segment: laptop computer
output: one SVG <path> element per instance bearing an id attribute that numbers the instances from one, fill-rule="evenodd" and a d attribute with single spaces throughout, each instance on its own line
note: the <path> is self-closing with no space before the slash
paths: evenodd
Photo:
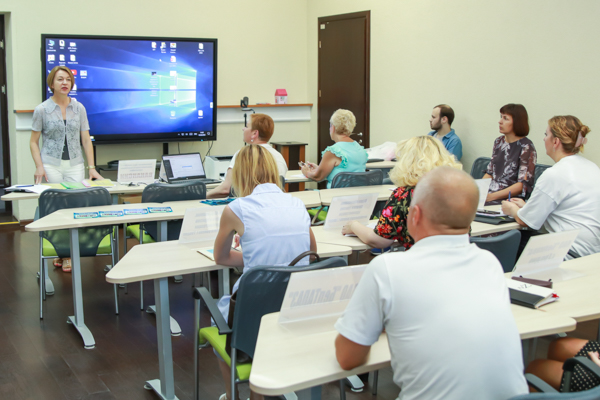
<path id="1" fill-rule="evenodd" d="M 193 180 L 200 181 L 206 183 L 219 183 L 222 181 L 206 178 L 206 175 L 200 154 L 201 153 L 187 153 L 185 154 L 163 155 L 162 158 L 164 169 L 168 183 L 178 183 Z"/>

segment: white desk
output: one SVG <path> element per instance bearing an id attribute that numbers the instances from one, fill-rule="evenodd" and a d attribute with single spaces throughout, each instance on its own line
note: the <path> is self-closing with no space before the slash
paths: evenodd
<path id="1" fill-rule="evenodd" d="M 386 334 L 382 333 L 379 340 L 372 346 L 366 364 L 349 371 L 343 371 L 336 360 L 334 342 L 337 332 L 333 327 L 335 318 L 319 322 L 309 321 L 305 323 L 306 332 L 292 331 L 278 324 L 279 313 L 265 315 L 262 319 L 250 377 L 250 388 L 260 394 L 274 396 L 289 392 L 303 390 L 298 393 L 300 399 L 307 398 L 320 398 L 320 385 L 350 376 L 384 368 L 390 365 L 390 355 Z M 576 323 L 573 319 L 522 307 L 511 306 L 522 339 L 574 330 Z M 308 328 L 309 323 L 321 324 L 318 330 Z"/>
<path id="2" fill-rule="evenodd" d="M 193 250 L 199 247 L 209 247 L 210 243 L 179 244 L 178 240 L 133 247 L 106 276 L 106 280 L 111 283 L 127 283 L 153 279 L 156 304 L 158 350 L 159 358 L 159 379 L 147 381 L 147 385 L 151 388 L 163 399 L 171 400 L 176 398 L 174 394 L 174 380 L 169 318 L 170 314 L 167 278 L 174 275 L 195 273 L 228 268 L 217 264 L 213 261 Z M 322 257 L 344 256 L 350 254 L 352 250 L 346 247 L 323 244 L 318 244 L 317 251 Z"/>
<path id="3" fill-rule="evenodd" d="M 344 188 L 320 190 L 321 202 L 323 206 L 329 206 L 334 197 L 355 195 L 369 193 L 378 193 L 378 201 L 384 201 L 388 200 L 396 186 L 392 185 L 376 185 L 372 186 L 365 186 Z"/>
<path id="4" fill-rule="evenodd" d="M 119 194 L 128 194 L 132 195 L 137 194 L 141 194 L 147 185 L 131 186 L 127 185 L 123 185 L 115 182 L 115 186 L 113 187 L 106 188 L 111 195 L 113 199 L 113 204 L 117 204 L 117 199 Z M 3 195 L 0 200 L 5 201 L 14 201 L 25 200 L 38 199 L 40 195 L 36 193 L 14 192 Z M 206 184 L 207 189 L 211 189 L 219 185 L 217 184 Z"/>
<path id="5" fill-rule="evenodd" d="M 367 163 L 366 166 L 367 169 L 391 169 L 395 167 L 396 163 L 396 161 L 380 161 L 382 162 L 377 162 Z"/>
<path id="6" fill-rule="evenodd" d="M 302 174 L 301 170 L 288 170 L 285 176 L 285 182 L 288 183 L 310 182 L 313 181 Z"/>

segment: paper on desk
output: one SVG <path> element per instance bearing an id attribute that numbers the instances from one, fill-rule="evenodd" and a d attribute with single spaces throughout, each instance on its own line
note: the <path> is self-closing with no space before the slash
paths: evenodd
<path id="1" fill-rule="evenodd" d="M 324 226 L 324 230 L 334 230 L 339 229 L 344 226 L 347 222 L 354 220 L 366 225 L 368 223 L 380 193 L 375 193 L 368 193 L 356 195 L 334 197 L 331 202 L 325 222 Z"/>
<path id="2" fill-rule="evenodd" d="M 50 187 L 46 185 L 14 185 L 5 189 L 6 192 L 15 191 L 34 193 L 35 193 L 39 194 L 48 189 L 50 189 Z M 63 187 L 59 185 L 62 190 Z"/>
<path id="3" fill-rule="evenodd" d="M 366 226 L 371 229 L 373 229 L 377 226 L 378 222 L 378 220 L 373 220 L 366 225 Z M 357 235 L 353 233 L 351 234 L 346 234 L 343 236 L 350 237 L 357 237 Z"/>
<path id="4" fill-rule="evenodd" d="M 209 241 L 214 241 L 218 232 L 220 220 L 222 214 L 225 206 L 214 206 L 210 207 L 188 208 L 185 213 L 180 233 L 179 240 L 182 243 L 202 242 Z"/>
<path id="5" fill-rule="evenodd" d="M 578 234 L 579 230 L 572 230 L 541 235 L 531 237 L 517 262 L 513 271 L 512 276 L 521 276 L 529 278 L 545 280 L 562 281 L 583 275 L 579 273 L 559 268 Z"/>
<path id="6" fill-rule="evenodd" d="M 344 267 L 292 273 L 286 291 L 282 305 L 279 320 L 279 324 L 289 324 L 316 318 L 322 318 L 341 315 L 345 309 L 352 295 L 366 268 L 366 265 L 355 265 L 357 266 Z"/>
<path id="7" fill-rule="evenodd" d="M 303 174 L 294 174 L 296 175 L 292 175 L 291 178 L 305 178 L 309 179 Z"/>

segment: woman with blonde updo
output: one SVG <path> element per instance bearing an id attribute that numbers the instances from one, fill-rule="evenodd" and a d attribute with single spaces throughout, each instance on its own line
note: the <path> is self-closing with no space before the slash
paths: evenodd
<path id="1" fill-rule="evenodd" d="M 399 142 L 396 150 L 397 160 L 395 167 L 390 171 L 389 176 L 392 181 L 398 188 L 394 190 L 386 204 L 376 227 L 372 230 L 356 221 L 352 221 L 345 225 L 341 231 L 345 234 L 355 234 L 365 243 L 374 248 L 383 249 L 388 247 L 395 241 L 401 243 L 405 249 L 410 249 L 415 242 L 409 234 L 407 228 L 407 217 L 414 189 L 420 178 L 428 172 L 440 166 L 448 166 L 458 169 L 462 169 L 462 165 L 447 151 L 442 142 L 430 136 L 420 136 Z"/>
<path id="2" fill-rule="evenodd" d="M 326 148 L 322 153 L 322 159 L 319 165 L 308 162 L 302 168 L 302 173 L 307 177 L 316 181 L 320 181 L 327 178 L 328 183 L 326 188 L 331 188 L 331 183 L 336 175 L 341 172 L 364 172 L 366 168 L 366 164 L 368 157 L 366 150 L 350 137 L 356 124 L 356 120 L 354 114 L 349 110 L 338 109 L 332 116 L 330 120 L 330 137 L 336 143 Z"/>
<path id="3" fill-rule="evenodd" d="M 557 163 L 544 172 L 538 179 L 530 199 L 527 203 L 521 199 L 513 199 L 501 203 L 503 212 L 515 218 L 518 223 L 536 230 L 543 226 L 548 233 L 579 229 L 579 233 L 570 251 L 570 256 L 586 256 L 600 251 L 600 168 L 594 163 L 581 156 L 590 129 L 574 116 L 555 116 L 549 120 L 544 139 L 546 153 Z"/>

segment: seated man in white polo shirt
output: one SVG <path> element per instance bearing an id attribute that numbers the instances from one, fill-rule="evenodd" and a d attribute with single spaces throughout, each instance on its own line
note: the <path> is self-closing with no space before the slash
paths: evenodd
<path id="1" fill-rule="evenodd" d="M 439 167 L 423 177 L 415 189 L 408 216 L 408 229 L 416 244 L 408 251 L 381 255 L 374 259 L 367 268 L 345 312 L 335 325 L 339 333 L 335 343 L 338 362 L 347 371 L 366 362 L 371 344 L 376 342 L 384 328 L 388 337 L 394 381 L 401 389 L 399 399 L 506 399 L 528 391 L 523 372 L 520 337 L 510 309 L 509 295 L 501 265 L 492 254 L 469 243 L 468 232 L 478 206 L 478 189 L 472 178 L 462 171 L 447 167 Z"/>
<path id="2" fill-rule="evenodd" d="M 278 168 L 279 175 L 285 177 L 288 170 L 287 163 L 281 154 L 268 143 L 274 132 L 274 122 L 271 117 L 265 114 L 256 113 L 252 114 L 246 126 L 242 128 L 244 142 L 248 144 L 259 144 L 269 151 L 274 158 Z M 207 193 L 207 198 L 213 198 L 228 197 L 232 186 L 232 170 L 237 156 L 239 152 L 239 149 L 233 156 L 224 179 L 221 184 Z"/>

